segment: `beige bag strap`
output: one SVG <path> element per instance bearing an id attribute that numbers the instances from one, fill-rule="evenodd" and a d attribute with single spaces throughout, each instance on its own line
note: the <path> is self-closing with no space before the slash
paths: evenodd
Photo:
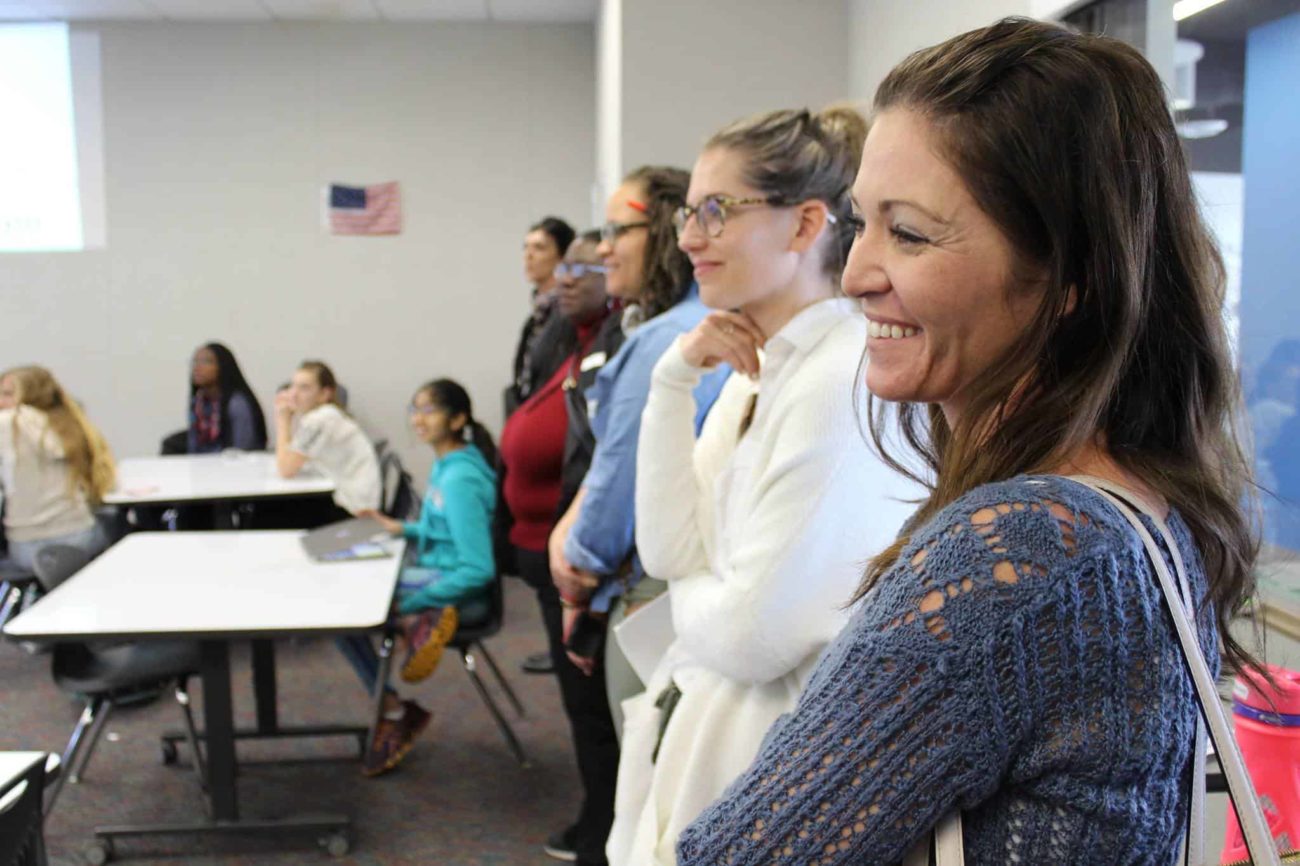
<path id="1" fill-rule="evenodd" d="M 1199 639 L 1185 608 L 1191 608 L 1185 568 L 1178 548 L 1162 518 L 1151 510 L 1132 492 L 1105 480 L 1084 476 L 1073 476 L 1068 479 L 1092 489 L 1116 507 L 1141 538 L 1158 577 L 1166 607 L 1171 615 L 1183 657 L 1195 687 L 1202 721 L 1198 720 L 1198 740 L 1195 745 L 1192 802 L 1193 806 L 1185 851 L 1187 861 L 1198 866 L 1203 863 L 1203 817 L 1205 774 L 1204 770 L 1205 750 L 1201 732 L 1206 723 L 1227 782 L 1232 803 L 1237 813 L 1251 861 L 1256 866 L 1280 866 L 1281 862 L 1252 782 L 1227 719 L 1214 682 L 1199 646 Z M 1177 585 L 1153 538 L 1133 509 L 1141 511 L 1154 523 L 1164 540 L 1178 573 Z"/>
<path id="2" fill-rule="evenodd" d="M 1161 517 L 1148 509 L 1139 497 L 1119 485 L 1089 476 L 1072 476 L 1067 479 L 1087 487 L 1115 506 L 1141 539 L 1160 583 L 1164 602 L 1172 618 L 1185 665 L 1190 672 L 1200 707 L 1193 758 L 1193 778 L 1187 838 L 1184 845 L 1184 860 L 1191 866 L 1203 866 L 1205 771 L 1205 733 L 1207 724 L 1237 813 L 1252 863 L 1256 866 L 1282 866 L 1254 788 L 1230 728 L 1212 678 L 1199 647 L 1199 640 L 1188 616 L 1193 607 L 1185 567 L 1178 547 Z M 965 866 L 960 812 L 954 812 L 941 820 L 930 837 L 921 841 L 907 854 L 903 866 Z M 1134 509 L 1146 514 L 1158 528 L 1174 563 L 1178 581 L 1171 574 L 1159 548 Z"/>

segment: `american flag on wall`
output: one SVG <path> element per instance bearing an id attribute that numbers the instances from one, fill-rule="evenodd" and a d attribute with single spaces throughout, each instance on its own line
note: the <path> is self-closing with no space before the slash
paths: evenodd
<path id="1" fill-rule="evenodd" d="M 354 187 L 331 183 L 328 189 L 328 230 L 335 235 L 388 235 L 401 233 L 402 220 L 401 198 L 398 181 L 362 187 Z"/>

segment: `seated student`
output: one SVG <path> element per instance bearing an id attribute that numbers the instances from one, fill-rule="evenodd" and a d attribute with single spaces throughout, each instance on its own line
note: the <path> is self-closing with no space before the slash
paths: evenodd
<path id="1" fill-rule="evenodd" d="M 191 454 L 210 453 L 232 448 L 248 451 L 265 450 L 267 443 L 267 433 L 264 415 L 256 397 L 246 381 L 232 352 L 221 343 L 211 342 L 195 350 L 191 366 L 191 386 L 186 451 Z"/>
<path id="2" fill-rule="evenodd" d="M 0 484 L 5 504 L 4 524 L 11 562 L 23 569 L 31 569 L 37 552 L 46 545 L 59 544 L 75 546 L 93 557 L 108 546 L 108 539 L 90 511 L 115 484 L 115 465 L 105 439 L 47 369 L 34 366 L 14 368 L 0 375 Z"/>
<path id="3" fill-rule="evenodd" d="M 390 532 L 415 542 L 399 583 L 395 608 L 408 651 L 400 673 L 405 682 L 421 682 L 435 670 L 447 641 L 454 635 L 460 620 L 476 621 L 488 616 L 491 585 L 496 575 L 492 544 L 491 524 L 496 502 L 496 450 L 489 432 L 473 418 L 469 395 L 457 382 L 442 378 L 425 384 L 416 392 L 410 408 L 413 427 L 418 437 L 432 447 L 436 454 L 418 521 L 404 523 L 367 509 L 360 515 L 374 517 Z M 411 748 L 415 737 L 427 726 L 431 714 L 412 701 L 401 701 L 395 690 L 385 683 L 382 716 L 363 762 L 363 775 L 374 776 L 396 767 Z M 380 660 L 368 636 L 349 636 L 337 641 L 368 690 L 376 684 Z"/>
<path id="4" fill-rule="evenodd" d="M 309 360 L 303 362 L 294 374 L 289 389 L 277 392 L 275 406 L 277 469 L 282 478 L 293 478 L 308 464 L 334 480 L 336 486 L 331 500 L 318 503 L 309 500 L 305 509 L 299 509 L 300 524 L 308 528 L 347 518 L 362 511 L 372 511 L 380 507 L 381 493 L 380 467 L 374 446 L 359 425 L 337 403 L 338 386 L 333 371 L 324 362 Z"/>

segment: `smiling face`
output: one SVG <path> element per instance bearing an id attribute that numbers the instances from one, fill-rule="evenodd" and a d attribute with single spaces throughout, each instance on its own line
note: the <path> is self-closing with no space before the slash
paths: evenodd
<path id="1" fill-rule="evenodd" d="M 937 133 L 930 121 L 917 112 L 902 107 L 885 110 L 870 129 L 853 192 L 855 205 L 865 222 L 865 230 L 852 247 L 842 281 L 845 293 L 859 300 L 868 322 L 866 385 L 874 395 L 886 400 L 940 404 L 952 425 L 976 383 L 1022 337 L 1039 306 L 1042 295 L 1015 278 L 1015 254 L 1009 242 L 989 216 L 980 209 L 955 169 L 939 155 Z"/>
<path id="2" fill-rule="evenodd" d="M 631 302 L 640 298 L 644 277 L 648 232 L 644 225 L 635 226 L 646 222 L 646 214 L 633 204 L 644 204 L 645 189 L 639 181 L 626 181 L 616 190 L 607 203 L 606 221 L 624 227 L 613 240 L 601 242 L 597 249 L 603 263 L 608 270 L 606 276 L 606 290 L 609 296 Z"/>
<path id="3" fill-rule="evenodd" d="M 561 314 L 579 323 L 586 322 L 606 308 L 607 301 L 605 278 L 602 274 L 589 272 L 578 278 L 568 275 L 557 279 L 557 300 Z M 597 243 L 579 240 L 572 243 L 563 261 L 570 265 L 601 265 L 601 258 L 597 253 Z"/>
<path id="4" fill-rule="evenodd" d="M 466 419 L 462 414 L 452 417 L 446 409 L 435 402 L 431 393 L 426 389 L 421 389 L 414 397 L 410 407 L 411 425 L 419 440 L 435 447 L 452 439 L 460 440 Z"/>
<path id="5" fill-rule="evenodd" d="M 701 227 L 698 217 L 692 216 L 679 234 L 678 246 L 691 260 L 703 303 L 715 309 L 736 309 L 764 302 L 792 281 L 800 263 L 799 251 L 794 243 L 799 230 L 799 209 L 755 204 L 726 206 L 726 220 L 720 236 L 712 237 Z M 703 152 L 694 166 L 686 201 L 690 206 L 698 206 L 706 197 L 719 196 L 734 199 L 765 198 L 765 193 L 744 182 L 745 158 L 734 150 L 727 148 L 713 148 Z"/>

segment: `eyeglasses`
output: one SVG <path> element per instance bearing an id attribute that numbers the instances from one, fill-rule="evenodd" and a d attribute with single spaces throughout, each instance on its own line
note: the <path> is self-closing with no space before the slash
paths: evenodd
<path id="1" fill-rule="evenodd" d="M 413 418 L 417 416 L 428 416 L 440 411 L 442 407 L 430 404 L 421 406 L 413 403 L 407 407 L 408 416 Z"/>
<path id="2" fill-rule="evenodd" d="M 582 263 L 561 263 L 555 268 L 554 273 L 555 278 L 560 279 L 571 277 L 576 280 L 582 278 L 588 274 L 604 275 L 607 271 L 606 267 L 601 265 Z"/>
<path id="3" fill-rule="evenodd" d="M 602 242 L 607 243 L 612 243 L 632 229 L 647 227 L 651 224 L 647 221 L 622 223 L 611 221 L 600 227 L 600 234 Z"/>
<path id="4" fill-rule="evenodd" d="M 757 197 L 737 198 L 724 195 L 713 195 L 705 198 L 696 206 L 682 205 L 674 213 L 674 227 L 679 238 L 684 232 L 690 219 L 693 215 L 699 225 L 709 237 L 719 237 L 724 229 L 728 210 L 742 206 L 762 205 L 779 207 L 787 204 L 782 197 L 775 195 Z"/>

